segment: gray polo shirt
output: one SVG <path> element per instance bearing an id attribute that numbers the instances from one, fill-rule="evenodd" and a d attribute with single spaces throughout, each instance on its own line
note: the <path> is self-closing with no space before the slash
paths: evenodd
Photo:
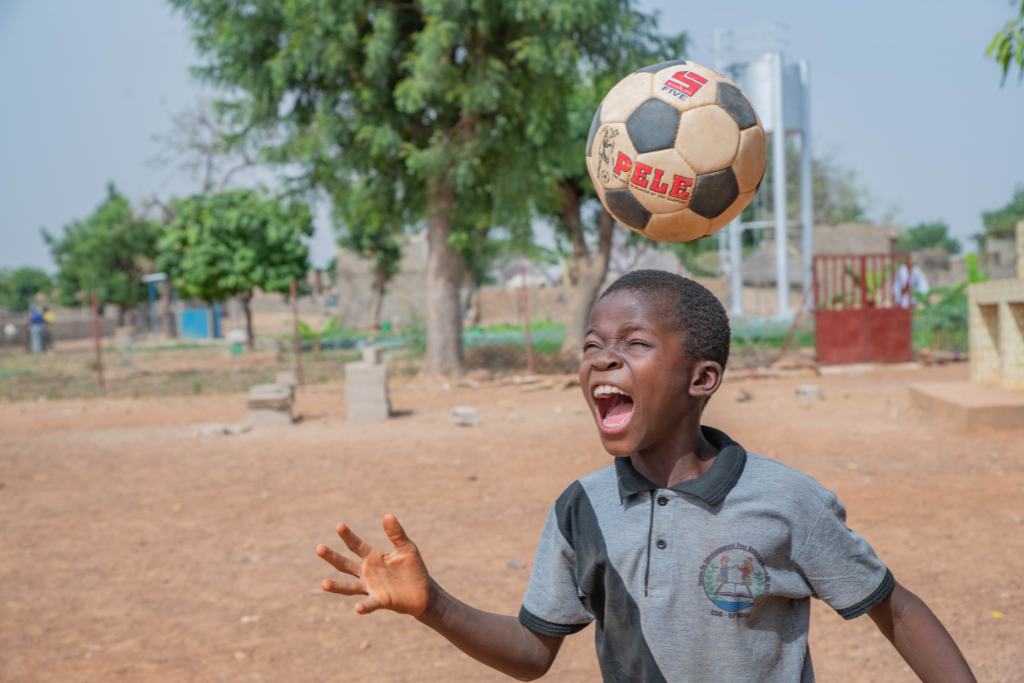
<path id="1" fill-rule="evenodd" d="M 848 620 L 866 613 L 887 597 L 895 584 L 892 575 L 863 538 L 845 526 L 846 511 L 836 496 L 811 477 L 771 459 L 749 453 L 719 430 L 701 427 L 706 438 L 721 451 L 704 476 L 661 490 L 638 473 L 627 458 L 616 458 L 614 464 L 573 482 L 554 503 L 546 519 L 520 616 L 521 624 L 538 633 L 560 637 L 577 632 L 596 620 L 596 649 L 605 682 L 715 681 L 808 682 L 815 680 L 807 644 L 811 596 L 819 597 Z"/>

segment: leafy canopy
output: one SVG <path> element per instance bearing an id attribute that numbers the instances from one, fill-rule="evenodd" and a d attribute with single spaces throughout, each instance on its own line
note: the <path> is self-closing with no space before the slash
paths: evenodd
<path id="1" fill-rule="evenodd" d="M 58 267 L 57 279 L 60 302 L 69 306 L 81 300 L 81 294 L 96 290 L 100 303 L 113 303 L 130 307 L 147 298 L 146 289 L 140 280 L 146 269 L 146 265 L 154 256 L 159 230 L 158 224 L 135 214 L 128 200 L 118 192 L 113 184 L 108 184 L 108 197 L 85 221 L 77 221 L 65 226 L 63 236 L 56 237 L 43 230 L 42 234 Z"/>
<path id="2" fill-rule="evenodd" d="M 17 269 L 0 271 L 0 305 L 12 312 L 18 312 L 28 310 L 33 297 L 40 292 L 49 293 L 53 285 L 51 277 L 40 269 L 29 267 L 23 267 Z"/>
<path id="3" fill-rule="evenodd" d="M 383 3 L 366 0 L 294 0 L 287 2 L 224 0 L 170 0 L 191 23 L 196 46 L 210 64 L 195 70 L 200 77 L 238 96 L 221 107 L 253 128 L 273 128 L 278 136 L 265 150 L 267 160 L 296 163 L 295 188 L 325 190 L 332 197 L 341 230 L 356 230 L 351 246 L 383 243 L 376 233 L 390 234 L 425 217 L 429 183 L 450 182 L 456 189 L 451 245 L 463 253 L 472 253 L 477 233 L 496 226 L 524 235 L 537 198 L 545 196 L 558 163 L 547 152 L 572 152 L 577 176 L 583 170 L 579 145 L 565 145 L 566 105 L 579 78 L 582 50 L 616 32 L 628 2 L 603 0 L 426 0 L 404 3 Z M 582 120 L 573 130 L 586 130 L 595 104 L 575 112 Z M 622 60 L 610 51 L 606 60 Z"/>
<path id="4" fill-rule="evenodd" d="M 924 222 L 901 231 L 897 243 L 897 248 L 903 251 L 909 251 L 932 248 L 944 249 L 951 254 L 958 254 L 961 250 L 961 245 L 959 241 L 949 236 L 949 225 L 943 221 L 934 221 L 932 222 Z"/>
<path id="5" fill-rule="evenodd" d="M 993 57 L 1002 68 L 1003 73 L 1001 84 L 1005 84 L 1012 63 L 1016 63 L 1019 71 L 1019 80 L 1024 79 L 1024 0 L 1011 0 L 1011 5 L 1018 5 L 1018 17 L 1008 21 L 1003 28 L 993 39 L 986 51 L 986 55 Z"/>
<path id="6" fill-rule="evenodd" d="M 1013 234 L 1018 221 L 1024 220 L 1024 184 L 1020 184 L 1016 187 L 1012 199 L 1002 208 L 988 212 L 983 212 L 982 217 L 986 235 L 1005 238 Z"/>
<path id="7" fill-rule="evenodd" d="M 302 279 L 308 270 L 308 248 L 302 239 L 313 235 L 312 215 L 308 207 L 298 202 L 285 203 L 252 190 L 235 190 L 216 194 L 197 195 L 170 203 L 174 217 L 164 229 L 159 244 L 158 268 L 167 272 L 180 296 L 200 299 L 211 302 L 250 292 L 256 287 L 269 291 L 286 291 L 292 279 Z"/>
<path id="8" fill-rule="evenodd" d="M 815 225 L 833 225 L 868 222 L 867 211 L 868 195 L 858 181 L 856 173 L 847 167 L 832 154 L 812 158 L 812 188 Z M 767 146 L 767 164 L 761 188 L 743 214 L 743 221 L 771 219 L 773 214 L 774 198 L 772 187 L 774 180 L 774 171 L 772 162 L 773 147 L 770 141 Z M 786 152 L 788 216 L 792 219 L 800 219 L 800 149 L 793 141 L 787 139 Z"/>

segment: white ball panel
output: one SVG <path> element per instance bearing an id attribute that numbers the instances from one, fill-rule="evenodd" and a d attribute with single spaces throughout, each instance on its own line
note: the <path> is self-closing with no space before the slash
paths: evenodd
<path id="1" fill-rule="evenodd" d="M 653 96 L 664 101 L 683 111 L 715 103 L 717 96 L 717 83 L 713 72 L 692 62 L 664 69 L 655 74 L 652 86 Z"/>
<path id="2" fill-rule="evenodd" d="M 740 130 L 736 123 L 728 113 L 715 105 L 698 108 L 687 112 L 681 116 L 675 147 L 682 157 L 698 175 L 728 168 L 733 163 L 739 146 Z"/>
<path id="3" fill-rule="evenodd" d="M 710 227 L 711 221 L 698 215 L 689 209 L 667 214 L 658 214 L 652 216 L 644 232 L 647 236 L 660 242 L 670 242 L 674 243 L 694 241 L 706 235 Z"/>
<path id="4" fill-rule="evenodd" d="M 633 112 L 645 101 L 651 97 L 652 93 L 653 75 L 649 73 L 635 73 L 626 77 L 612 88 L 603 100 L 601 110 L 601 123 L 624 123 Z"/>
<path id="5" fill-rule="evenodd" d="M 766 166 L 766 143 L 764 131 L 758 125 L 741 132 L 739 148 L 733 167 L 741 194 L 756 188 L 764 173 Z"/>
<path id="6" fill-rule="evenodd" d="M 687 207 L 689 203 L 696 174 L 673 148 L 639 155 L 635 162 L 629 185 L 631 192 L 644 207 L 655 214 L 677 212 Z"/>
<path id="7" fill-rule="evenodd" d="M 621 189 L 627 186 L 637 154 L 627 133 L 625 124 L 603 124 L 596 134 L 590 159 L 594 162 L 592 174 L 595 184 L 599 182 L 607 189 Z"/>

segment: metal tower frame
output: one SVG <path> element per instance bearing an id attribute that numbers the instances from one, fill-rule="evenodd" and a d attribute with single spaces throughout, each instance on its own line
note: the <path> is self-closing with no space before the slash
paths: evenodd
<path id="1" fill-rule="evenodd" d="M 760 116 L 767 135 L 772 139 L 773 205 L 774 219 L 744 222 L 738 217 L 726 229 L 719 232 L 719 255 L 723 269 L 730 279 L 730 317 L 744 318 L 742 264 L 742 234 L 744 230 L 775 228 L 777 306 L 775 319 L 792 320 L 794 313 L 789 304 L 789 227 L 801 226 L 802 286 L 807 307 L 813 306 L 812 275 L 814 249 L 810 109 L 810 67 L 806 59 L 793 64 L 784 57 L 785 27 L 777 24 L 741 36 L 748 49 L 760 54 L 756 58 L 741 60 L 735 58 L 735 40 L 733 31 L 721 29 L 714 32 L 715 69 L 734 80 L 752 101 Z M 800 134 L 800 205 L 799 220 L 791 221 L 787 218 L 787 198 L 785 140 L 790 134 Z"/>

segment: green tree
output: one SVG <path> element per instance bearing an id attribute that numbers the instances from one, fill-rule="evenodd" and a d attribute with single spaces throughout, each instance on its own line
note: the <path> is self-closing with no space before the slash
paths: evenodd
<path id="1" fill-rule="evenodd" d="M 171 202 L 168 209 L 173 217 L 163 229 L 159 243 L 158 268 L 168 273 L 179 295 L 214 302 L 236 295 L 244 308 L 250 348 L 254 346 L 251 309 L 250 304 L 254 288 L 258 287 L 265 291 L 287 291 L 292 280 L 302 279 L 308 273 L 308 248 L 302 239 L 313 235 L 312 213 L 306 205 L 296 201 L 285 203 L 252 190 L 234 190 L 213 194 L 202 194 Z"/>
<path id="2" fill-rule="evenodd" d="M 993 39 L 986 51 L 986 55 L 992 57 L 1002 68 L 1003 72 L 1001 84 L 1005 84 L 1012 63 L 1016 62 L 1019 72 L 1019 80 L 1024 79 L 1024 0 L 1011 0 L 1011 6 L 1018 5 L 1018 16 L 1005 24 L 1003 28 Z"/>
<path id="3" fill-rule="evenodd" d="M 1014 234 L 1016 223 L 1024 219 L 1024 184 L 1019 184 L 1015 189 L 1012 199 L 1003 207 L 997 210 L 982 213 L 982 218 L 985 231 L 982 239 L 987 236 L 1006 238 Z"/>
<path id="4" fill-rule="evenodd" d="M 958 254 L 961 250 L 961 245 L 959 241 L 949 236 L 949 226 L 943 221 L 933 221 L 931 222 L 924 222 L 912 227 L 900 231 L 897 243 L 897 248 L 904 251 L 932 248 L 944 249 L 951 254 Z"/>
<path id="5" fill-rule="evenodd" d="M 329 183 L 336 188 L 333 199 L 336 232 L 341 246 L 370 261 L 373 268 L 373 297 L 370 310 L 370 322 L 374 329 L 379 329 L 382 305 L 388 283 L 398 273 L 402 255 L 403 235 L 407 226 L 413 223 L 417 217 L 407 198 L 403 197 L 405 174 L 402 165 L 387 160 L 379 165 L 379 172 L 367 174 L 350 183 Z"/>
<path id="6" fill-rule="evenodd" d="M 50 276 L 40 269 L 29 267 L 23 267 L 19 269 L 0 271 L 0 305 L 12 312 L 18 312 L 28 310 L 33 297 L 40 292 L 49 293 L 53 286 L 53 282 Z"/>
<path id="7" fill-rule="evenodd" d="M 553 129 L 553 136 L 539 152 L 551 170 L 548 199 L 542 209 L 571 247 L 569 278 L 574 286 L 568 292 L 571 315 L 561 352 L 580 356 L 591 310 L 608 272 L 615 221 L 598 201 L 586 167 L 585 149 L 596 110 L 606 94 L 621 79 L 639 68 L 684 57 L 688 39 L 687 35 L 664 36 L 658 33 L 656 18 L 630 9 L 629 4 L 623 4 L 613 18 L 599 27 L 580 36 L 579 48 L 582 57 L 576 64 L 577 76 L 568 83 L 557 110 L 561 123 Z M 584 221 L 582 209 L 588 204 L 597 206 L 591 221 Z"/>
<path id="8" fill-rule="evenodd" d="M 118 304 L 124 307 L 131 307 L 147 298 L 146 289 L 140 280 L 143 274 L 150 272 L 160 227 L 154 222 L 136 214 L 128 201 L 111 182 L 108 186 L 108 195 L 89 218 L 66 225 L 63 236 L 57 238 L 42 229 L 42 234 L 58 267 L 57 282 L 60 302 L 70 305 L 81 301 L 85 292 L 96 291 L 100 302 Z"/>
<path id="9" fill-rule="evenodd" d="M 830 153 L 812 159 L 812 185 L 815 225 L 834 225 L 869 222 L 866 205 L 868 200 L 867 192 L 859 185 L 855 172 L 846 167 Z M 773 206 L 773 184 L 772 142 L 767 145 L 767 163 L 764 177 L 759 191 L 743 214 L 743 220 L 767 220 L 772 218 Z M 786 155 L 788 216 L 792 221 L 800 218 L 800 151 L 798 146 L 791 141 L 787 141 Z"/>
<path id="10" fill-rule="evenodd" d="M 280 142 L 265 153 L 268 160 L 297 163 L 296 186 L 322 189 L 335 199 L 361 181 L 375 177 L 394 185 L 393 208 L 428 223 L 427 371 L 450 374 L 462 371 L 462 309 L 458 293 L 467 269 L 462 255 L 496 225 L 518 234 L 525 232 L 537 197 L 545 196 L 551 173 L 539 151 L 556 139 L 562 105 L 577 78 L 583 38 L 613 23 L 628 5 L 623 1 L 429 0 L 390 4 L 363 0 L 293 0 L 287 3 L 228 0 L 170 0 L 191 23 L 197 47 L 209 64 L 196 73 L 232 94 L 235 114 L 253 128 L 272 128 L 280 134 Z"/>

